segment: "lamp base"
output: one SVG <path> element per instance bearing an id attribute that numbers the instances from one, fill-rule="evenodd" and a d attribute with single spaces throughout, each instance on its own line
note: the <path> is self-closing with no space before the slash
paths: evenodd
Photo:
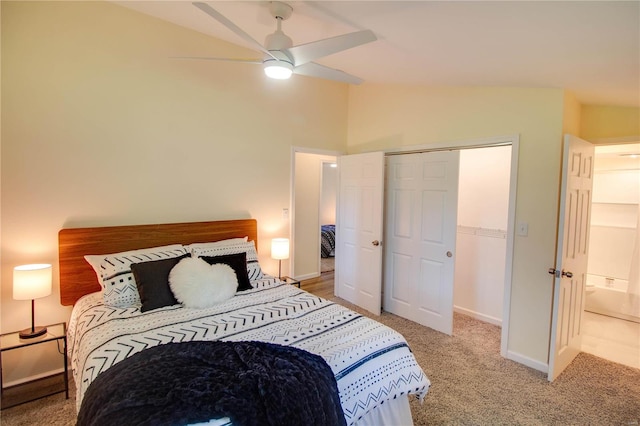
<path id="1" fill-rule="evenodd" d="M 30 328 L 26 329 L 19 332 L 19 335 L 20 339 L 29 339 L 37 337 L 44 335 L 47 331 L 47 327 L 36 326 L 38 327 Z"/>

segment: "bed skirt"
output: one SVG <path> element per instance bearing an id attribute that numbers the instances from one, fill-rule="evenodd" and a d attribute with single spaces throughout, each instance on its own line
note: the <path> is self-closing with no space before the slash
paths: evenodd
<path id="1" fill-rule="evenodd" d="M 402 396 L 388 401 L 372 410 L 360 419 L 353 425 L 358 426 L 369 426 L 392 425 L 412 426 L 413 422 L 412 417 L 409 400 L 409 396 Z"/>

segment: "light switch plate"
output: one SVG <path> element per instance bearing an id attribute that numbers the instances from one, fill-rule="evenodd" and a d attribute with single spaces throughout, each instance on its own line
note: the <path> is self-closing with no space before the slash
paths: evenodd
<path id="1" fill-rule="evenodd" d="M 528 223 L 524 222 L 519 222 L 517 228 L 517 234 L 520 236 L 525 236 L 525 238 L 528 234 Z"/>

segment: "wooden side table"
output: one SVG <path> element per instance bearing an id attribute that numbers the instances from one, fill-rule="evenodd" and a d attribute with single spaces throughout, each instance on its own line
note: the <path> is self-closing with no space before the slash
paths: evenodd
<path id="1" fill-rule="evenodd" d="M 2 385 L 3 380 L 2 369 L 2 353 L 6 351 L 15 350 L 29 347 L 52 341 L 61 342 L 63 345 L 62 352 L 64 363 L 64 389 L 54 391 L 39 396 L 6 406 L 2 402 L 2 409 L 8 408 L 59 393 L 64 392 L 67 400 L 69 397 L 69 392 L 67 348 L 66 326 L 66 322 L 46 326 L 47 330 L 46 334 L 35 338 L 27 339 L 21 339 L 18 332 L 7 333 L 0 335 L 0 400 L 4 395 L 4 389 Z"/>
<path id="2" fill-rule="evenodd" d="M 290 277 L 286 276 L 285 276 L 281 278 L 281 280 L 288 284 L 292 285 L 296 285 L 299 289 L 300 287 L 300 281 Z"/>

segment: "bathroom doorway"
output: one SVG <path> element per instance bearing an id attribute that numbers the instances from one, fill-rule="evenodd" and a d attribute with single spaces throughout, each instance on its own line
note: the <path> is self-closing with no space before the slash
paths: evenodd
<path id="1" fill-rule="evenodd" d="M 639 279 L 640 257 L 640 143 L 615 145 L 600 145 L 595 147 L 594 177 L 591 215 L 584 319 L 585 333 L 581 350 L 613 361 L 640 368 L 640 283 Z"/>

